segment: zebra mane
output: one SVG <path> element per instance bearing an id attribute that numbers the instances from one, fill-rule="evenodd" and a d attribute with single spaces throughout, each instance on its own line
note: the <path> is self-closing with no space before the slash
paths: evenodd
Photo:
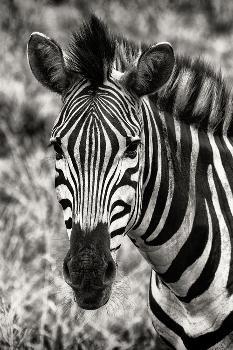
<path id="1" fill-rule="evenodd" d="M 104 23 L 99 20 L 96 16 L 92 15 L 89 21 L 83 23 L 76 33 L 74 31 L 71 41 L 68 46 L 66 51 L 67 55 L 66 59 L 67 63 L 67 69 L 72 73 L 77 73 L 95 85 L 101 85 L 104 80 L 111 72 L 113 61 L 114 61 L 116 44 L 114 38 L 107 28 Z"/>
<path id="2" fill-rule="evenodd" d="M 181 56 L 177 56 L 174 70 L 167 84 L 157 93 L 157 104 L 160 109 L 167 112 L 172 115 L 177 119 L 187 124 L 192 124 L 202 130 L 219 134 L 224 133 L 233 133 L 231 122 L 233 113 L 232 102 L 233 102 L 232 95 L 228 89 L 222 77 L 221 72 L 215 72 L 211 66 L 199 58 L 192 59 L 188 57 Z"/>
<path id="3" fill-rule="evenodd" d="M 160 109 L 167 112 L 172 115 L 177 119 L 187 124 L 193 124 L 200 129 L 211 132 L 220 133 L 229 133 L 233 134 L 233 126 L 231 122 L 233 113 L 233 99 L 222 77 L 221 72 L 216 73 L 211 66 L 199 58 L 192 59 L 189 57 L 177 56 L 175 66 L 172 74 L 166 85 L 156 94 L 151 96 L 152 100 L 156 96 L 157 105 Z M 103 81 L 108 78 L 111 74 L 113 67 L 122 72 L 128 69 L 148 46 L 145 44 L 137 44 L 120 36 L 110 32 L 106 25 L 93 14 L 88 21 L 83 23 L 81 27 L 73 35 L 66 51 L 66 61 L 67 69 L 71 74 L 76 73 L 91 82 L 94 88 L 102 85 Z"/>
<path id="4" fill-rule="evenodd" d="M 71 40 L 66 49 L 66 59 L 67 69 L 71 74 L 76 73 L 91 82 L 95 86 L 100 86 L 106 78 L 110 76 L 114 63 L 119 65 L 119 70 L 123 70 L 134 61 L 140 48 L 135 44 L 125 39 L 110 32 L 106 25 L 93 14 L 88 21 L 83 23 L 81 27 L 77 31 L 73 33 Z"/>

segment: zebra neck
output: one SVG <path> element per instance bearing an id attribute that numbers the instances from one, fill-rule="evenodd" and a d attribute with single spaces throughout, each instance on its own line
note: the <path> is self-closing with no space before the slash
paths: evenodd
<path id="1" fill-rule="evenodd" d="M 170 146 L 168 140 L 168 130 L 163 115 L 158 113 L 158 109 L 145 98 L 142 108 L 142 111 L 144 123 L 144 138 L 143 142 L 145 146 L 143 153 L 144 153 L 144 167 L 143 176 L 142 197 L 142 201 L 140 217 L 133 229 L 129 234 L 132 239 L 136 239 L 140 246 L 143 247 L 146 240 L 155 226 L 155 220 L 158 219 L 162 209 L 162 203 L 166 198 L 167 194 L 169 197 L 168 188 L 172 189 L 172 178 L 173 170 Z M 155 208 L 157 208 L 157 215 L 155 209 Z"/>
<path id="2" fill-rule="evenodd" d="M 149 153 L 152 157 L 148 160 L 149 166 L 144 177 L 143 195 L 141 217 L 131 236 L 145 257 L 160 276 L 162 281 L 168 285 L 181 301 L 189 302 L 198 296 L 206 289 L 211 288 L 214 298 L 223 293 L 233 294 L 233 234 L 233 194 L 232 161 L 233 147 L 226 135 L 221 137 L 198 129 L 193 126 L 177 122 L 171 115 L 164 113 L 158 113 L 152 104 L 148 104 L 144 107 L 150 122 L 148 126 L 148 139 L 146 143 L 152 149 Z"/>

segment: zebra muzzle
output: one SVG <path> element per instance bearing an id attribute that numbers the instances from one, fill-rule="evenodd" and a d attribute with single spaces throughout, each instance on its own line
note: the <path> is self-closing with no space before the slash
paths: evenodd
<path id="1" fill-rule="evenodd" d="M 70 257 L 69 251 L 64 260 L 63 267 L 63 274 L 66 282 L 73 290 L 77 302 L 79 306 L 88 309 L 92 309 L 97 308 L 105 304 L 108 300 L 110 296 L 111 288 L 113 282 L 116 274 L 116 266 L 110 254 L 107 259 L 106 256 L 103 258 L 98 257 L 87 249 L 80 254 Z"/>
<path id="2" fill-rule="evenodd" d="M 83 231 L 79 224 L 74 223 L 72 229 L 70 241 L 70 248 L 64 260 L 63 267 L 63 272 L 64 278 L 67 283 L 73 290 L 78 305 L 84 308 L 97 308 L 106 303 L 110 296 L 111 291 L 111 287 L 116 275 L 116 265 L 111 255 L 110 248 L 110 236 L 108 232 L 108 228 L 106 224 L 98 224 L 96 228 L 90 231 Z"/>

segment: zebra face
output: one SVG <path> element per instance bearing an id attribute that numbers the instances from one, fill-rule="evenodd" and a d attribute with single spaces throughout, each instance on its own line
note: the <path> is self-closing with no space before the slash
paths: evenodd
<path id="1" fill-rule="evenodd" d="M 109 298 L 116 272 L 115 252 L 120 246 L 122 237 L 136 225 L 140 217 L 144 163 L 144 140 L 142 115 L 144 96 L 155 92 L 165 84 L 171 75 L 175 58 L 170 44 L 162 43 L 144 48 L 142 53 L 141 46 L 129 43 L 125 39 L 110 33 L 102 22 L 93 16 L 88 23 L 84 23 L 79 32 L 74 34 L 65 54 L 55 41 L 39 33 L 33 33 L 28 44 L 28 57 L 31 70 L 38 81 L 51 90 L 62 95 L 64 103 L 60 114 L 53 128 L 50 140 L 56 155 L 56 175 L 55 184 L 58 200 L 63 209 L 65 222 L 70 241 L 70 248 L 64 260 L 64 277 L 73 290 L 79 306 L 86 309 L 95 309 L 105 304 Z M 118 72 L 114 69 L 118 66 Z"/>
<path id="2" fill-rule="evenodd" d="M 54 126 L 50 141 L 54 146 L 56 157 L 56 179 L 55 183 L 58 199 L 64 211 L 65 222 L 69 237 L 71 236 L 73 223 L 78 223 L 83 231 L 93 230 L 100 223 L 105 223 L 112 238 L 124 234 L 132 217 L 137 213 L 133 211 L 135 205 L 139 182 L 142 139 L 141 131 L 140 104 L 138 99 L 125 92 L 116 82 L 110 80 L 94 93 L 89 84 L 84 82 L 75 87 L 68 96 L 60 114 Z M 117 248 L 117 240 L 113 240 L 112 248 Z"/>
<path id="3" fill-rule="evenodd" d="M 56 176 L 55 183 L 58 200 L 63 209 L 65 222 L 70 241 L 70 249 L 64 261 L 64 276 L 75 292 L 75 296 L 80 306 L 88 308 L 87 299 L 93 308 L 95 305 L 100 306 L 108 300 L 116 270 L 115 263 L 110 252 L 118 249 L 120 245 L 122 236 L 134 225 L 140 213 L 142 154 L 142 144 L 140 102 L 138 98 L 128 94 L 113 77 L 107 81 L 94 92 L 88 82 L 83 81 L 72 88 L 66 97 L 64 105 L 53 129 L 50 142 L 54 145 L 56 157 Z M 99 300 L 94 304 L 93 300 Z"/>

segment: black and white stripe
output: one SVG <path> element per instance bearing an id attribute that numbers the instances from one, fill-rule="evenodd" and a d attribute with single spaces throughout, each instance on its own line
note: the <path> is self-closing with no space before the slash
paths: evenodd
<path id="1" fill-rule="evenodd" d="M 75 87 L 69 94 L 60 115 L 55 124 L 51 137 L 51 142 L 56 144 L 57 140 L 61 140 L 63 153 L 56 162 L 56 187 L 59 201 L 63 207 L 67 229 L 70 235 L 72 220 L 79 223 L 84 231 L 92 231 L 100 223 L 108 223 L 111 236 L 116 238 L 130 228 L 130 223 L 135 221 L 140 208 L 138 204 L 140 196 L 138 177 L 140 173 L 140 151 L 132 157 L 125 156 L 128 144 L 140 140 L 141 122 L 135 104 L 130 95 L 126 96 L 119 88 L 114 81 L 109 80 L 99 90 L 93 99 L 89 85 L 84 82 Z"/>
<path id="2" fill-rule="evenodd" d="M 151 263 L 153 267 L 150 286 L 149 301 L 154 325 L 158 332 L 176 349 L 233 349 L 232 339 L 233 323 L 232 269 L 233 225 L 233 189 L 232 166 L 233 162 L 231 122 L 233 110 L 229 104 L 232 99 L 230 95 L 223 99 L 222 92 L 226 89 L 214 77 L 202 80 L 198 93 L 192 90 L 192 94 L 197 93 L 190 106 L 189 88 L 197 79 L 197 73 L 191 64 L 190 71 L 180 69 L 177 77 L 172 77 L 166 89 L 171 86 L 172 91 L 167 90 L 167 98 L 174 98 L 172 111 L 164 103 L 164 90 L 156 100 L 159 111 L 157 112 L 154 98 L 145 99 L 144 128 L 148 127 L 145 144 L 150 151 L 147 153 L 150 160 L 145 162 L 150 165 L 145 173 L 154 175 L 145 177 L 142 210 L 141 216 L 137 226 L 130 233 L 145 258 Z M 202 116 L 202 125 L 196 117 L 197 110 Z M 184 112 L 186 108 L 190 110 L 186 121 Z M 205 106 L 211 106 L 210 112 Z"/>

